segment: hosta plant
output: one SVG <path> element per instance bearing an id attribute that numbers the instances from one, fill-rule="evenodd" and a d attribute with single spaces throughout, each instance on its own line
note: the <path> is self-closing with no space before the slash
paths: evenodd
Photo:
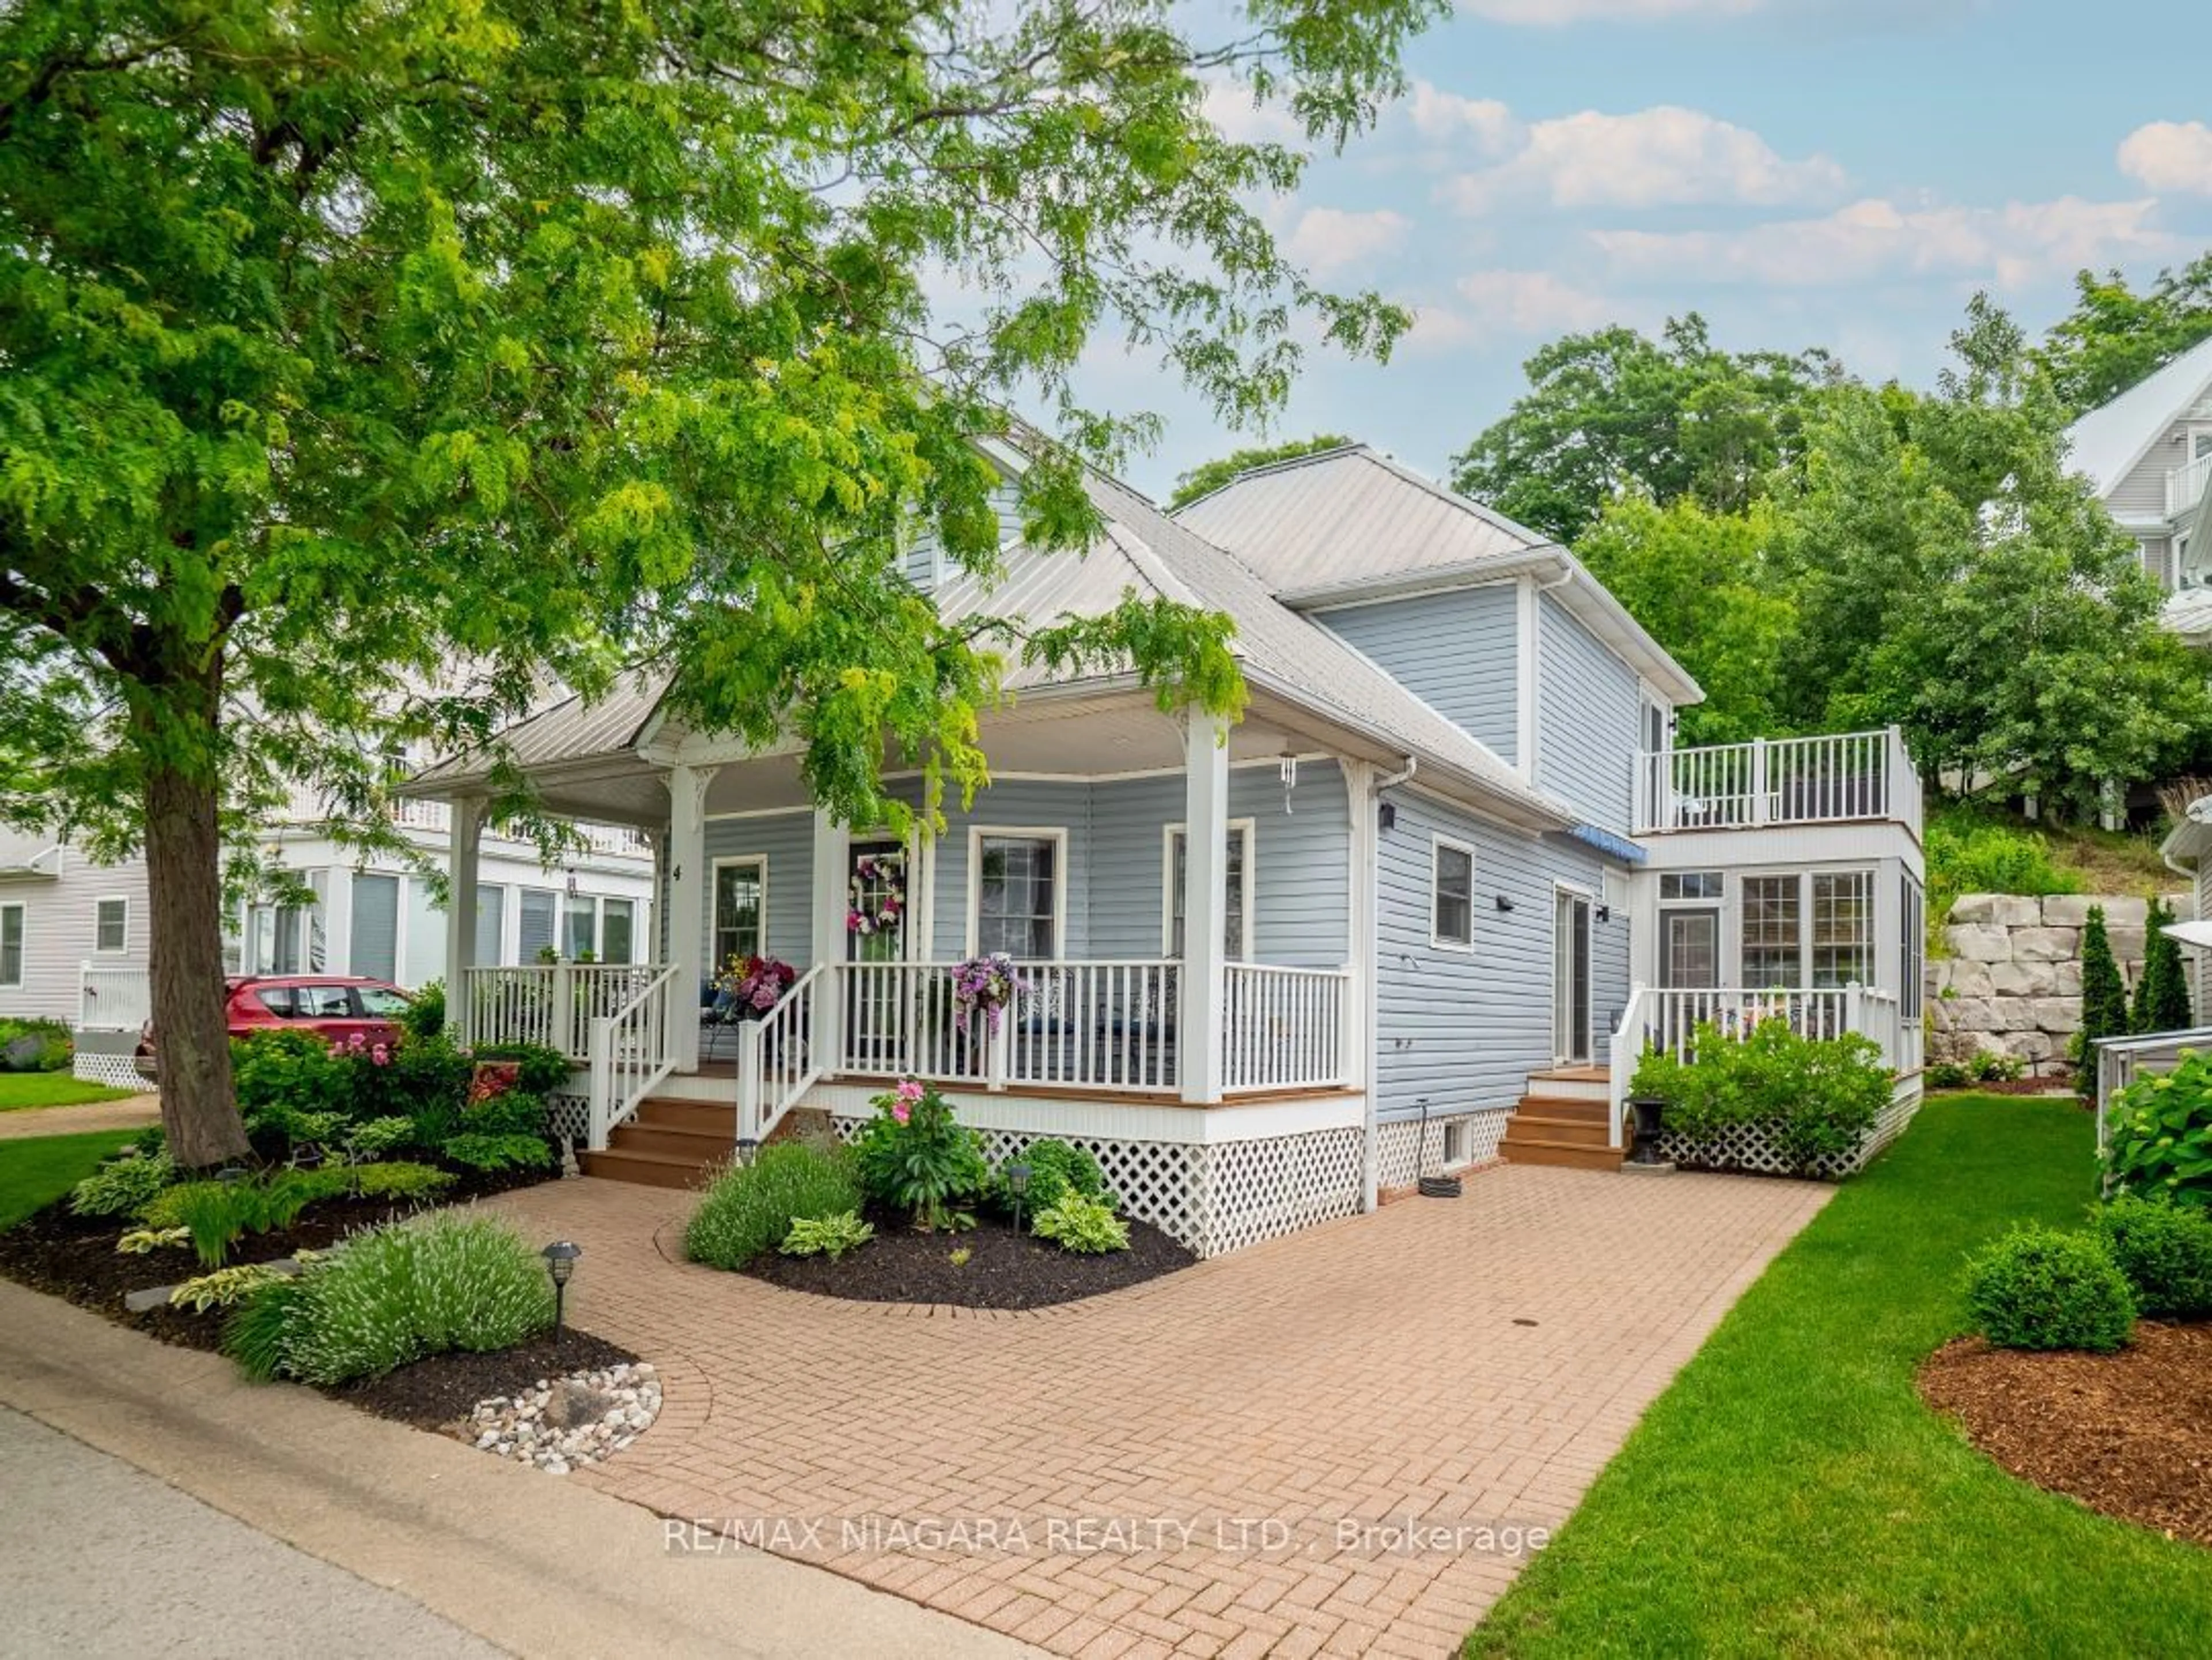
<path id="1" fill-rule="evenodd" d="M 848 1210 L 828 1217 L 795 1219 L 780 1249 L 782 1254 L 800 1256 L 824 1255 L 835 1262 L 848 1251 L 858 1249 L 874 1237 L 874 1226 L 862 1219 L 856 1212 Z"/>
<path id="2" fill-rule="evenodd" d="M 191 1242 L 191 1231 L 188 1227 L 176 1226 L 167 1228 L 141 1228 L 126 1231 L 119 1238 L 116 1248 L 118 1254 L 134 1255 L 149 1255 L 156 1250 L 183 1246 Z"/>
<path id="3" fill-rule="evenodd" d="M 1072 1192 L 1063 1195 L 1057 1203 L 1036 1213 L 1032 1228 L 1036 1236 L 1056 1242 L 1066 1250 L 1080 1254 L 1100 1254 L 1129 1248 L 1127 1224 L 1117 1218 L 1104 1202 Z"/>
<path id="4" fill-rule="evenodd" d="M 2112 1190 L 2198 1209 L 2212 1208 L 2212 1058 L 2188 1049 L 2171 1073 L 2139 1077 L 2109 1105 L 2105 1170 Z"/>
<path id="5" fill-rule="evenodd" d="M 271 1265 L 258 1263 L 223 1268 L 185 1281 L 171 1290 L 170 1304 L 203 1313 L 212 1308 L 234 1306 L 272 1284 L 289 1277 Z"/>

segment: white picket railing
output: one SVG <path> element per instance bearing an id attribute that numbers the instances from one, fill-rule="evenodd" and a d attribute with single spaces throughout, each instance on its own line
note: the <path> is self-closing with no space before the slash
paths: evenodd
<path id="1" fill-rule="evenodd" d="M 1172 1091 L 1180 1085 L 1177 1030 L 1180 964 L 1171 959 L 1104 959 L 1024 964 L 1015 999 L 1005 1018 L 1007 1083 L 1118 1091 Z"/>
<path id="2" fill-rule="evenodd" d="M 1643 753 L 1637 759 L 1634 807 L 1636 834 L 1892 819 L 1919 830 L 1921 821 L 1920 784 L 1900 733 L 1895 729 L 1778 739 Z"/>
<path id="3" fill-rule="evenodd" d="M 592 1015 L 589 1023 L 589 1144 L 595 1151 L 605 1148 L 611 1129 L 631 1117 L 643 1100 L 674 1069 L 676 1020 L 695 1012 L 690 1002 L 675 995 L 678 970 L 672 964 L 658 970 L 611 1013 Z"/>
<path id="4" fill-rule="evenodd" d="M 1302 1087 L 1335 1087 L 1344 1083 L 1345 1021 L 1352 981 L 1348 970 L 1326 970 L 1234 963 L 1225 965 L 1223 1076 L 1225 1093 Z"/>
<path id="5" fill-rule="evenodd" d="M 2181 467 L 2170 470 L 2166 477 L 2166 512 L 2168 518 L 2179 517 L 2190 512 L 2206 496 L 2208 482 L 2212 482 L 2212 452 L 2195 459 Z"/>
<path id="6" fill-rule="evenodd" d="M 459 1042 L 471 1047 L 525 1043 L 550 1048 L 583 1064 L 591 1059 L 588 1046 L 595 1020 L 621 1013 L 653 982 L 669 970 L 662 964 L 565 964 L 469 968 L 462 971 L 462 995 L 449 1000 L 449 1016 Z"/>
<path id="7" fill-rule="evenodd" d="M 823 970 L 818 964 L 798 980 L 762 1018 L 741 1026 L 737 1065 L 738 1137 L 765 1140 L 823 1073 L 829 1047 L 820 1026 L 823 1004 L 818 994 Z"/>
<path id="8" fill-rule="evenodd" d="M 76 1026 L 79 1031 L 105 1031 L 137 1032 L 151 1017 L 149 971 L 143 966 L 105 965 L 85 960 L 81 964 L 79 1003 Z"/>

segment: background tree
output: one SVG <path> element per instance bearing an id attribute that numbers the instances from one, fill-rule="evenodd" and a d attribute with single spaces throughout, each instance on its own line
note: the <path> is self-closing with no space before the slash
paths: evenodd
<path id="1" fill-rule="evenodd" d="M 2160 898 L 2153 897 L 2148 909 L 2144 967 L 2136 991 L 2131 1014 L 2131 1030 L 2141 1034 L 2185 1030 L 2195 1024 L 2180 945 L 2162 931 L 2175 921 L 2174 911 Z"/>
<path id="2" fill-rule="evenodd" d="M 2086 1097 L 2095 1093 L 2096 1042 L 2100 1038 L 2124 1035 L 2131 1029 L 2127 990 L 2112 950 L 2102 907 L 2089 907 L 2081 936 L 2081 1027 L 2075 1038 L 2077 1090 Z"/>
<path id="3" fill-rule="evenodd" d="M 1454 459 L 1453 487 L 1562 542 L 1575 543 L 1614 500 L 1638 494 L 1663 506 L 1686 496 L 1718 513 L 1738 510 L 1761 495 L 1767 475 L 1796 453 L 1799 429 L 1814 391 L 1840 378 L 1840 368 L 1823 352 L 1729 354 L 1712 346 L 1705 319 L 1693 313 L 1668 322 L 1656 342 L 1622 325 L 1565 337 L 1540 350 L 1525 365 L 1531 389 Z"/>
<path id="4" fill-rule="evenodd" d="M 1775 532 L 1774 516 L 1763 502 L 1740 514 L 1714 513 L 1686 498 L 1664 508 L 1633 497 L 1611 506 L 1580 542 L 1579 555 L 1604 584 L 1700 683 L 1707 701 L 1682 711 L 1676 740 L 1682 745 L 1738 742 L 1785 731 L 1785 686 L 1796 671 L 1786 654 L 1799 629 L 1796 601 L 1766 562 Z"/>
<path id="5" fill-rule="evenodd" d="M 1400 88 L 1399 49 L 1441 0 L 1243 0 L 1200 40 L 1166 0 L 1052 0 L 989 12 L 939 0 L 882 5 L 414 0 L 370 9 L 336 0 L 49 0 L 0 12 L 0 729 L 1 811 L 114 850 L 143 838 L 152 893 L 151 985 L 170 1143 L 187 1166 L 243 1154 L 221 1011 L 222 841 L 295 783 L 321 794 L 353 834 L 376 836 L 394 761 L 411 747 L 480 741 L 554 678 L 588 694 L 641 660 L 673 670 L 676 707 L 710 726 L 760 741 L 796 733 L 812 791 L 842 817 L 900 821 L 878 776 L 887 739 L 939 784 L 981 777 L 975 722 L 1008 656 L 1127 654 L 1169 696 L 1232 710 L 1242 696 L 1222 618 L 1139 604 L 1024 640 L 1005 625 L 950 632 L 902 579 L 899 547 L 920 522 L 969 569 L 996 556 L 990 473 L 970 441 L 1027 409 L 1024 530 L 1043 546 L 1078 544 L 1093 527 L 1079 466 L 1116 459 L 1152 423 L 1085 408 L 1069 379 L 1087 340 L 1110 328 L 1239 421 L 1276 409 L 1301 361 L 1296 327 L 1353 351 L 1384 350 L 1407 319 L 1371 295 L 1330 295 L 1285 261 L 1249 202 L 1296 185 L 1299 153 L 1230 140 L 1201 114 L 1209 88 L 1238 82 L 1326 143 L 1341 142 Z"/>
<path id="6" fill-rule="evenodd" d="M 2177 271 L 2162 270 L 2145 292 L 2137 295 L 2117 269 L 2098 275 L 2084 270 L 2075 275 L 2076 301 L 2071 313 L 2049 331 L 2037 355 L 2069 415 L 2079 415 L 2115 398 L 2206 337 L 2212 337 L 2212 253 L 2207 253 Z"/>
<path id="7" fill-rule="evenodd" d="M 1340 434 L 1318 434 L 1305 439 L 1291 441 L 1271 446 L 1240 448 L 1225 456 L 1205 462 L 1179 475 L 1168 502 L 1170 510 L 1179 508 L 1222 487 L 1243 472 L 1275 463 L 1346 446 L 1353 441 Z"/>

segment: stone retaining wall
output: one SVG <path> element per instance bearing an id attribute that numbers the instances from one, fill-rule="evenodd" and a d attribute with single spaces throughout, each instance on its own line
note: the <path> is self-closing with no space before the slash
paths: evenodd
<path id="1" fill-rule="evenodd" d="M 1954 904 L 1942 934 L 1951 955 L 1928 964 L 1928 1004 L 1933 1021 L 1930 1060 L 1964 1060 L 1985 1049 L 2035 1061 L 2063 1061 L 2069 1038 L 2080 1029 L 2081 971 L 2079 941 L 2090 907 L 2103 908 L 2111 946 L 2131 994 L 2142 969 L 2148 905 L 2140 897 L 2068 895 L 2040 897 L 1976 893 L 1962 897 Z M 2191 914 L 2185 901 L 2179 914 Z"/>

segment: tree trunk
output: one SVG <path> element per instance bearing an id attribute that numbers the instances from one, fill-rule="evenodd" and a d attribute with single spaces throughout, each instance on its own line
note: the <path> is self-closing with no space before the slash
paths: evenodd
<path id="1" fill-rule="evenodd" d="M 219 705 L 219 668 L 204 684 L 184 688 L 167 712 L 172 724 L 145 747 L 144 836 L 150 906 L 150 989 L 163 1123 L 168 1148 L 179 1167 L 198 1171 L 248 1157 L 250 1149 L 234 1096 L 228 1035 L 222 937 L 221 854 L 217 787 L 211 762 Z"/>

